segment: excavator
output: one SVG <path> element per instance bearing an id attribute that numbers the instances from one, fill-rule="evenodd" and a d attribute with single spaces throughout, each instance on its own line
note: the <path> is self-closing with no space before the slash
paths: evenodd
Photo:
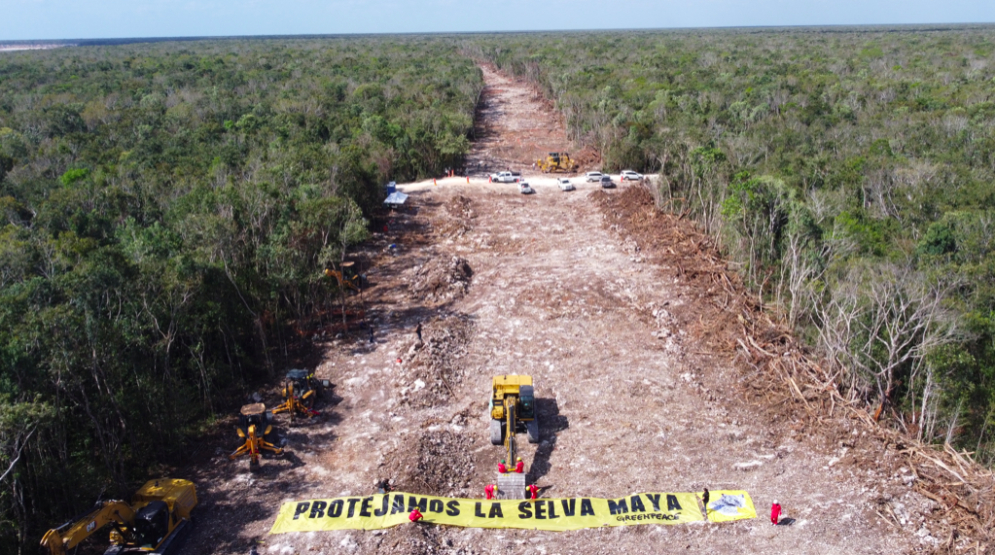
<path id="1" fill-rule="evenodd" d="M 263 403 L 253 403 L 242 407 L 238 425 L 236 431 L 239 437 L 245 440 L 243 444 L 234 451 L 229 457 L 231 461 L 243 455 L 250 455 L 250 469 L 258 468 L 263 449 L 280 456 L 284 450 L 265 440 L 264 438 L 272 432 L 272 427 L 269 423 L 272 419 L 272 413 L 267 413 Z M 259 430 L 263 430 L 261 435 Z"/>
<path id="2" fill-rule="evenodd" d="M 516 460 L 515 434 L 525 430 L 529 443 L 539 443 L 539 429 L 535 405 L 533 382 L 531 376 L 517 375 L 503 375 L 493 377 L 491 398 L 489 404 L 491 420 L 490 425 L 490 440 L 493 445 L 504 445 L 506 453 L 504 459 L 510 467 L 514 465 Z M 525 474 L 509 473 L 498 476 L 499 497 L 522 498 L 525 486 Z"/>
<path id="3" fill-rule="evenodd" d="M 289 411 L 292 423 L 298 415 L 306 417 L 319 416 L 320 412 L 313 409 L 315 399 L 321 396 L 326 388 L 332 388 L 330 380 L 318 380 L 313 373 L 303 369 L 292 369 L 287 373 L 283 390 L 284 402 L 272 410 L 273 414 Z"/>
<path id="4" fill-rule="evenodd" d="M 198 502 L 193 482 L 181 479 L 162 478 L 157 480 L 151 480 L 138 490 L 130 503 L 120 500 L 109 500 L 98 503 L 92 511 L 73 521 L 48 531 L 41 540 L 41 546 L 48 555 L 65 555 L 83 541 L 109 524 L 114 528 L 110 533 L 111 547 L 105 551 L 105 555 L 118 555 L 138 553 L 161 555 L 171 553 L 178 553 L 183 539 L 191 527 L 190 514 Z"/>
<path id="5" fill-rule="evenodd" d="M 329 267 L 324 270 L 324 275 L 330 278 L 334 278 L 337 284 L 340 289 L 351 289 L 358 292 L 362 283 L 363 277 L 355 269 L 355 263 L 351 261 L 341 263 L 341 270 L 336 270 Z"/>
<path id="6" fill-rule="evenodd" d="M 550 152 L 545 159 L 540 159 L 536 161 L 536 167 L 545 173 L 558 172 L 556 171 L 569 172 L 576 171 L 577 165 L 570 157 L 568 153 Z"/>

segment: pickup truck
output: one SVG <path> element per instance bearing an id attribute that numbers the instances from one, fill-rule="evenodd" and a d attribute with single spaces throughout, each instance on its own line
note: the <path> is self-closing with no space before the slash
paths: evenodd
<path id="1" fill-rule="evenodd" d="M 506 183 L 513 183 L 519 181 L 521 178 L 521 172 L 504 171 L 499 173 L 491 174 L 490 178 L 493 182 Z"/>

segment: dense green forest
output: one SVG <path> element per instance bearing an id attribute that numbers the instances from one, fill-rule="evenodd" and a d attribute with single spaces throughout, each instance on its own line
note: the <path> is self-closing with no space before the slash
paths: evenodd
<path id="1" fill-rule="evenodd" d="M 991 465 L 995 452 L 995 253 L 991 252 L 995 216 L 995 30 L 991 26 L 956 29 L 806 29 L 522 35 L 466 41 L 462 50 L 537 84 L 565 115 L 573 140 L 599 147 L 606 168 L 660 171 L 658 202 L 666 209 L 693 217 L 726 248 L 751 288 L 826 358 L 839 389 L 925 441 L 955 441 Z"/>
<path id="2" fill-rule="evenodd" d="M 86 508 L 100 495 L 125 495 L 159 463 L 171 461 L 213 416 L 236 409 L 251 385 L 273 375 L 287 349 L 289 321 L 308 318 L 332 295 L 320 270 L 366 236 L 366 222 L 381 200 L 383 182 L 435 176 L 463 159 L 482 82 L 480 70 L 445 41 L 412 37 L 391 39 L 232 41 L 76 48 L 0 56 L 0 473 L 0 553 L 30 552 L 46 528 Z"/>

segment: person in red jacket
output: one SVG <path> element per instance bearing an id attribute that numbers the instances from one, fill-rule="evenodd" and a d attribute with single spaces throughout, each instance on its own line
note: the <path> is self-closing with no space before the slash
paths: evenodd
<path id="1" fill-rule="evenodd" d="M 778 525 L 779 519 L 781 512 L 781 506 L 776 499 L 774 500 L 772 505 L 771 512 L 771 517 L 770 515 L 772 525 Z"/>
<path id="2" fill-rule="evenodd" d="M 508 473 L 508 469 L 506 465 L 506 462 L 503 458 L 500 463 L 498 465 L 498 470 L 500 474 Z"/>
<path id="3" fill-rule="evenodd" d="M 409 520 L 414 523 L 415 523 L 423 519 L 423 516 L 418 509 L 419 508 L 414 508 L 409 515 Z"/>
<path id="4" fill-rule="evenodd" d="M 532 500 L 536 500 L 537 493 L 539 488 L 534 484 L 530 484 L 527 489 L 530 495 L 530 499 Z"/>
<path id="5" fill-rule="evenodd" d="M 493 499 L 495 487 L 494 485 L 489 484 L 485 486 L 485 491 L 486 499 L 489 500 Z"/>
<path id="6" fill-rule="evenodd" d="M 518 456 L 515 468 L 515 472 L 518 473 L 523 473 L 524 469 L 524 464 L 521 458 L 519 457 Z"/>

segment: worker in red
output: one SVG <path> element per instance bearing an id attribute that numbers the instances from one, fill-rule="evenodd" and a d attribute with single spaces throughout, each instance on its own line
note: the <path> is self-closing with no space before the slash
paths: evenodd
<path id="1" fill-rule="evenodd" d="M 515 468 L 515 472 L 518 473 L 523 473 L 524 469 L 524 464 L 521 458 L 519 457 L 518 456 Z"/>
<path id="2" fill-rule="evenodd" d="M 416 523 L 423 519 L 423 514 L 417 509 L 419 508 L 414 508 L 409 515 L 409 519 L 411 522 Z"/>
<path id="3" fill-rule="evenodd" d="M 498 465 L 498 470 L 500 474 L 508 473 L 508 469 L 506 465 L 506 462 L 503 458 L 500 463 Z"/>
<path id="4" fill-rule="evenodd" d="M 534 484 L 530 484 L 527 489 L 530 495 L 530 499 L 532 500 L 536 500 L 537 493 L 539 488 Z"/>
<path id="5" fill-rule="evenodd" d="M 776 499 L 774 500 L 772 505 L 771 512 L 771 517 L 770 515 L 772 525 L 778 525 L 779 519 L 781 512 L 781 506 Z"/>
<path id="6" fill-rule="evenodd" d="M 495 486 L 491 484 L 489 484 L 485 486 L 485 495 L 487 500 L 489 500 L 493 499 L 494 495 Z"/>

